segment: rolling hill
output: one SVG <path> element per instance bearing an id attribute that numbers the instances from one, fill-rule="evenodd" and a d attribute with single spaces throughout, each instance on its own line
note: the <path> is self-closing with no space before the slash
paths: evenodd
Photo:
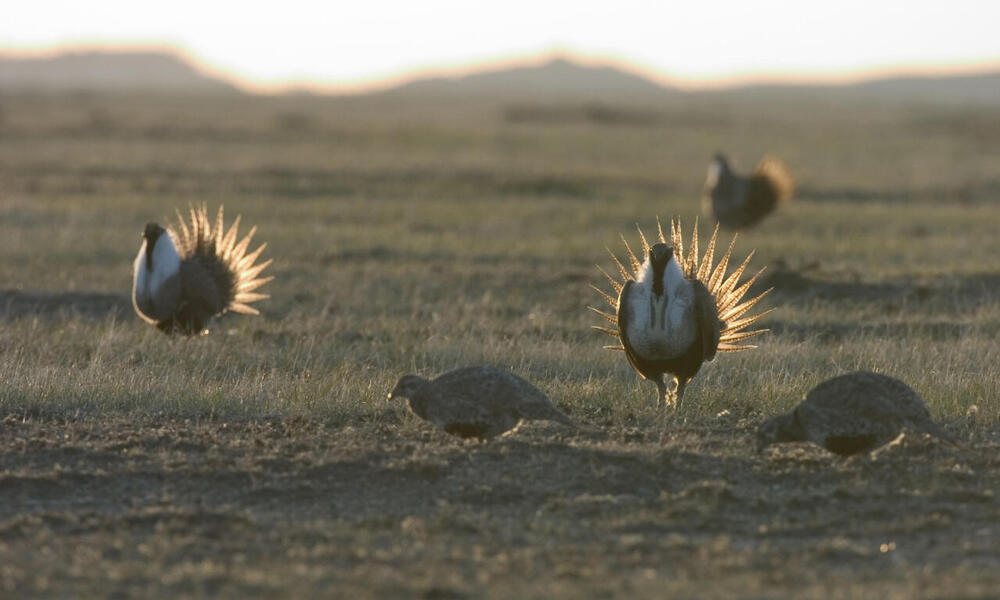
<path id="1" fill-rule="evenodd" d="M 593 100 L 651 100 L 680 93 L 675 89 L 663 86 L 639 75 L 611 66 L 594 66 L 560 57 L 541 64 L 489 69 L 458 77 L 434 77 L 418 79 L 380 93 L 393 95 L 433 96 L 433 97 L 458 95 L 528 100 L 558 99 Z"/>
<path id="2" fill-rule="evenodd" d="M 101 92 L 139 92 L 218 93 L 237 93 L 236 87 L 219 79 L 201 73 L 195 65 L 175 54 L 161 51 L 126 52 L 96 51 L 76 51 L 41 57 L 0 57 L 0 92 L 67 92 L 78 91 Z"/>
<path id="3" fill-rule="evenodd" d="M 436 76 L 419 78 L 368 95 L 372 97 L 464 99 L 487 98 L 509 101 L 633 102 L 646 104 L 688 93 L 658 83 L 635 72 L 617 67 L 583 62 L 571 56 L 559 56 L 546 62 L 500 67 L 485 67 L 469 74 L 451 77 Z M 109 51 L 70 51 L 53 56 L 35 57 L 0 56 L 0 92 L 48 92 L 91 91 L 114 92 L 241 93 L 237 86 L 205 73 L 192 61 L 168 51 L 120 52 Z M 851 84 L 820 85 L 810 84 L 756 84 L 691 93 L 695 95 L 731 95 L 736 99 L 755 96 L 796 98 L 820 96 L 833 99 L 878 100 L 894 102 L 962 103 L 985 105 L 1000 104 L 1000 71 L 979 74 L 929 77 L 899 76 L 873 79 Z"/>

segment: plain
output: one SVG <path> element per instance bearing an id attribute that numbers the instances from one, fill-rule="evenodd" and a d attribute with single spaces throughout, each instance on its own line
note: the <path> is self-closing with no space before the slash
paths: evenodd
<path id="1" fill-rule="evenodd" d="M 1000 400 L 1000 128 L 993 108 L 704 94 L 645 107 L 386 98 L 77 96 L 0 96 L 0 416 L 0 588 L 19 597 L 89 596 L 146 597 L 621 597 L 992 597 L 1000 587 Z M 653 386 L 640 380 L 591 325 L 608 249 L 622 257 L 621 232 L 635 245 L 637 224 L 650 233 L 657 218 L 679 217 L 690 232 L 708 160 L 724 149 L 746 170 L 766 151 L 785 159 L 799 182 L 796 201 L 736 241 L 736 259 L 756 249 L 751 268 L 767 267 L 755 290 L 775 287 L 761 306 L 773 308 L 757 350 L 719 356 L 694 379 L 677 414 L 655 409 Z M 190 203 L 224 204 L 230 219 L 240 213 L 275 260 L 261 317 L 225 316 L 205 338 L 170 339 L 137 319 L 129 305 L 130 267 L 146 221 L 169 222 Z M 900 377 L 921 393 L 937 419 L 974 448 L 968 454 L 914 435 L 872 457 L 845 461 L 801 445 L 754 455 L 751 433 L 765 418 L 789 408 L 823 378 L 854 369 L 873 369 Z M 535 423 L 488 446 L 457 442 L 414 418 L 385 395 L 405 372 L 433 375 L 468 363 L 505 367 L 532 381 L 584 427 L 579 433 Z"/>

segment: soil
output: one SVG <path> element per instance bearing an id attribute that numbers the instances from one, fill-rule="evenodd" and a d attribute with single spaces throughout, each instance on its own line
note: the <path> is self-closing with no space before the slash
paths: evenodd
<path id="1" fill-rule="evenodd" d="M 0 427 L 0 588 L 7 597 L 318 597 L 616 597 L 640 595 L 682 597 L 993 597 L 1000 588 L 1000 431 L 974 433 L 975 450 L 964 451 L 912 434 L 872 455 L 844 460 L 806 444 L 785 445 L 755 455 L 751 436 L 757 420 L 725 416 L 696 423 L 678 416 L 627 427 L 590 425 L 576 431 L 554 424 L 534 423 L 489 444 L 459 441 L 401 413 L 389 413 L 375 423 L 343 427 L 302 419 L 225 422 L 210 418 L 152 417 L 70 420 L 10 415 Z"/>

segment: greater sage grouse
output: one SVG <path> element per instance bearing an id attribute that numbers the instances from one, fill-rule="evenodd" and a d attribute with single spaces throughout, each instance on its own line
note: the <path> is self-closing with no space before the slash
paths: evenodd
<path id="1" fill-rule="evenodd" d="M 791 412 L 768 420 L 760 428 L 757 435 L 757 447 L 760 452 L 767 446 L 775 443 L 812 441 L 833 453 L 846 456 L 873 450 L 897 438 L 905 428 L 930 434 L 960 447 L 958 442 L 933 421 L 922 400 L 916 392 L 900 380 L 873 372 L 859 371 L 835 377 L 822 382 L 808 393 L 804 401 Z"/>
<path id="2" fill-rule="evenodd" d="M 546 395 L 530 383 L 508 372 L 485 366 L 459 368 L 431 380 L 414 375 L 402 376 L 388 398 L 404 397 L 409 399 L 409 407 L 415 414 L 448 433 L 464 438 L 487 440 L 514 430 L 519 426 L 522 420 L 549 420 L 576 427 L 574 422 L 552 404 Z"/>
<path id="3" fill-rule="evenodd" d="M 777 208 L 791 199 L 794 187 L 793 181 L 783 163 L 776 158 L 764 156 L 750 176 L 737 175 L 731 169 L 725 156 L 719 152 L 709 166 L 702 199 L 703 214 L 728 229 L 743 229 L 752 227 Z"/>
<path id="4" fill-rule="evenodd" d="M 734 352 L 757 347 L 736 343 L 768 330 L 743 331 L 771 311 L 742 318 L 770 289 L 751 299 L 743 301 L 744 296 L 763 270 L 741 284 L 739 280 L 753 255 L 749 255 L 740 266 L 727 277 L 726 273 L 735 238 L 718 264 L 713 266 L 718 227 L 714 231 L 704 255 L 699 262 L 697 221 L 693 230 L 690 252 L 686 254 L 679 222 L 672 221 L 669 244 L 658 221 L 659 242 L 651 245 L 639 229 L 644 261 L 638 259 L 622 235 L 631 270 L 611 253 L 621 279 L 617 279 L 598 267 L 616 292 L 613 296 L 592 285 L 611 306 L 611 313 L 588 307 L 616 327 L 593 327 L 620 340 L 620 344 L 605 347 L 624 351 L 633 368 L 644 378 L 654 382 L 658 389 L 657 401 L 676 406 L 689 380 L 697 373 L 704 362 L 713 360 L 717 352 Z M 675 388 L 671 393 L 664 380 L 666 374 L 676 380 Z"/>
<path id="5" fill-rule="evenodd" d="M 219 208 L 214 228 L 210 222 L 205 208 L 190 208 L 190 224 L 178 212 L 178 230 L 165 229 L 156 223 L 147 224 L 142 235 L 142 243 L 134 263 L 133 304 L 138 315 L 164 332 L 192 335 L 202 333 L 209 319 L 228 311 L 249 314 L 259 313 L 248 304 L 269 296 L 254 291 L 274 277 L 260 278 L 260 274 L 272 261 L 255 264 L 266 243 L 248 254 L 247 249 L 257 228 L 252 228 L 246 236 L 237 242 L 239 216 L 227 231 L 223 228 L 223 207 Z"/>

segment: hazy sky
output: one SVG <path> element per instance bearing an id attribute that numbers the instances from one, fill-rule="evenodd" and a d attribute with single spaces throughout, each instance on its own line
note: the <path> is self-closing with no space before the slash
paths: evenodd
<path id="1" fill-rule="evenodd" d="M 930 66 L 1000 63 L 1000 2 L 989 0 L 912 1 L 830 0 L 821 2 L 774 0 L 705 0 L 679 3 L 632 0 L 581 2 L 530 0 L 479 2 L 472 0 L 393 0 L 244 2 L 99 0 L 81 1 L 17 0 L 5 3 L 0 20 L 0 50 L 38 50 L 60 45 L 160 44 L 177 47 L 212 68 L 263 86 L 308 80 L 330 85 L 356 85 L 405 75 L 419 70 L 456 67 L 556 50 L 624 61 L 679 81 L 694 83 L 751 75 L 833 75 L 862 71 Z"/>

